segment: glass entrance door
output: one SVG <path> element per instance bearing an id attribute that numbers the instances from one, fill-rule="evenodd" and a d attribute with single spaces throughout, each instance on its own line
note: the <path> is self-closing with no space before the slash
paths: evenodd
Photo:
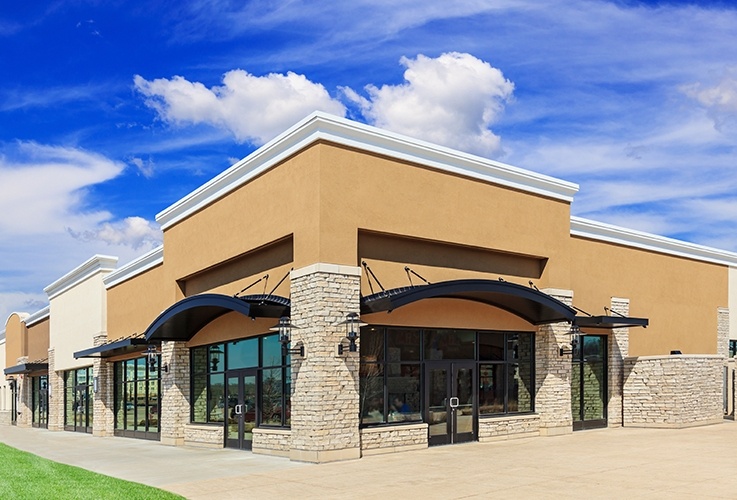
<path id="1" fill-rule="evenodd" d="M 475 375 L 475 364 L 466 362 L 445 362 L 441 363 L 427 363 L 426 368 L 426 420 L 429 424 L 429 445 L 451 444 L 476 440 L 476 417 L 474 385 Z"/>
<path id="2" fill-rule="evenodd" d="M 227 378 L 226 391 L 227 411 L 225 433 L 225 447 L 250 450 L 252 446 L 252 431 L 256 424 L 257 389 L 256 370 L 228 371 Z"/>
<path id="3" fill-rule="evenodd" d="M 578 430 L 607 427 L 607 397 L 608 393 L 607 378 L 608 371 L 607 362 L 607 336 L 584 335 L 572 356 L 571 397 L 572 405 L 573 429 Z"/>

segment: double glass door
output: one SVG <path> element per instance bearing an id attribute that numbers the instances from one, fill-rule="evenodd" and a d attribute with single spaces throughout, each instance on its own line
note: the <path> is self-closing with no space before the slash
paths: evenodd
<path id="1" fill-rule="evenodd" d="M 581 341 L 574 351 L 572 358 L 571 394 L 573 425 L 574 430 L 607 427 L 607 403 L 608 393 L 607 376 L 608 372 L 607 361 L 607 336 L 586 335 L 581 337 Z"/>
<path id="2" fill-rule="evenodd" d="M 257 369 L 227 371 L 226 397 L 227 407 L 225 434 L 225 447 L 250 450 L 252 446 L 253 429 L 256 425 L 256 413 L 258 397 L 257 390 Z"/>
<path id="3" fill-rule="evenodd" d="M 426 420 L 429 424 L 429 445 L 450 444 L 475 440 L 477 429 L 474 386 L 476 363 L 462 362 L 433 362 L 426 364 L 425 375 L 427 395 Z"/>

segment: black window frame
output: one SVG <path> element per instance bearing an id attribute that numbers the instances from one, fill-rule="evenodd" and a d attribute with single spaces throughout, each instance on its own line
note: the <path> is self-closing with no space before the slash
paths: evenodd
<path id="1" fill-rule="evenodd" d="M 114 375 L 114 436 L 154 440 L 160 440 L 161 416 L 161 356 L 157 355 L 153 371 L 150 366 L 148 356 L 144 356 L 115 362 L 113 367 Z M 134 414 L 133 426 L 129 426 L 127 408 L 128 402 L 124 401 L 125 389 L 132 387 Z M 151 406 L 151 394 L 150 390 L 152 381 L 156 384 L 156 404 Z M 138 404 L 139 398 L 138 389 L 141 382 L 144 388 L 143 404 Z M 144 408 L 143 429 L 138 428 L 141 426 L 137 408 Z M 132 362 L 133 366 L 133 377 L 129 380 L 126 365 Z M 123 422 L 119 420 L 120 409 L 125 403 L 126 409 L 122 412 Z M 155 425 L 152 425 L 153 417 L 150 409 L 155 406 Z M 143 367 L 144 378 L 139 378 L 139 366 Z"/>

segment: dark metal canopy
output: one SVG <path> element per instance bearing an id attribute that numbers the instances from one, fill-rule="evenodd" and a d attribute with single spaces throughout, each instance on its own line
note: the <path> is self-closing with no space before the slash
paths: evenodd
<path id="1" fill-rule="evenodd" d="M 648 318 L 639 318 L 619 316 L 577 316 L 574 323 L 580 327 L 585 327 L 607 329 L 634 327 L 647 327 L 649 323 Z"/>
<path id="2" fill-rule="evenodd" d="M 98 346 L 73 353 L 75 358 L 96 358 L 94 357 L 104 358 L 137 352 L 142 352 L 150 342 L 141 337 L 127 338 L 111 342 Z"/>
<path id="3" fill-rule="evenodd" d="M 288 314 L 290 302 L 287 298 L 271 295 L 254 295 L 242 297 L 236 297 L 219 294 L 201 294 L 185 298 L 167 309 L 148 327 L 144 334 L 145 341 L 185 341 L 189 340 L 206 325 L 226 313 L 235 312 L 252 318 L 259 317 L 278 317 Z"/>
<path id="4" fill-rule="evenodd" d="M 7 375 L 28 374 L 31 373 L 48 371 L 48 363 L 36 362 L 29 363 L 24 363 L 20 364 L 10 367 L 4 369 L 4 374 Z"/>
<path id="5" fill-rule="evenodd" d="M 505 310 L 535 325 L 565 321 L 572 322 L 576 315 L 576 311 L 562 302 L 536 289 L 500 280 L 467 279 L 449 281 L 418 286 L 393 289 L 380 292 L 361 299 L 361 313 L 366 314 L 386 311 L 390 312 L 399 307 L 428 298 L 450 298 L 468 300 L 485 304 Z"/>

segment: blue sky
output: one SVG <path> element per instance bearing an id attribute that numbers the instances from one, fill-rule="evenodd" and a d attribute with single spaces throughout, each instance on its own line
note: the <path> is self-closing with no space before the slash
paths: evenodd
<path id="1" fill-rule="evenodd" d="M 576 215 L 737 252 L 737 8 L 729 2 L 543 1 L 535 0 L 459 1 L 413 0 L 333 2 L 281 1 L 79 1 L 11 3 L 0 10 L 0 318 L 14 311 L 33 312 L 47 303 L 43 288 L 96 253 L 119 256 L 121 265 L 160 243 L 156 214 L 316 108 L 578 183 L 582 187 L 571 208 Z"/>

